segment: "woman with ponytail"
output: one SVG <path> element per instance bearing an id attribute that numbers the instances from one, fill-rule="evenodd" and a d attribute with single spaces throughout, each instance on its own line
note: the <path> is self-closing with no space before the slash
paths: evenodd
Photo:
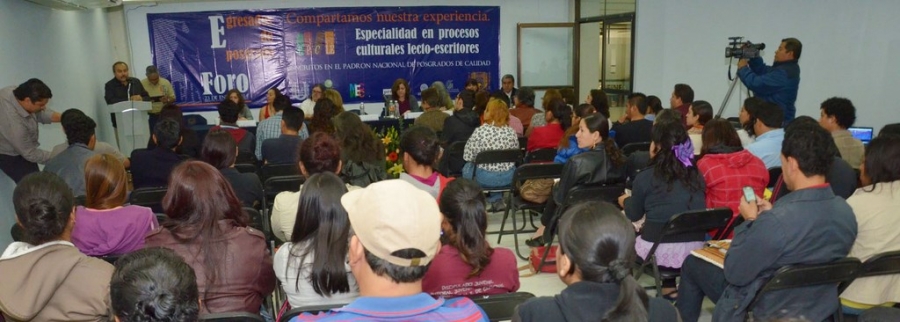
<path id="1" fill-rule="evenodd" d="M 645 260 L 654 242 L 660 239 L 663 228 L 671 217 L 687 211 L 704 209 L 706 205 L 704 180 L 693 163 L 694 151 L 692 143 L 680 120 L 676 121 L 671 118 L 658 118 L 652 129 L 650 151 L 650 164 L 648 168 L 638 173 L 633 182 L 631 196 L 624 195 L 619 198 L 619 204 L 624 208 L 626 216 L 638 226 L 642 222 L 641 236 L 636 241 L 636 250 L 638 255 Z M 665 243 L 661 243 L 655 253 L 657 264 L 664 267 L 678 269 L 691 251 L 702 247 L 705 232 L 667 236 Z M 664 279 L 662 285 L 663 298 L 675 300 L 675 279 Z"/>
<path id="2" fill-rule="evenodd" d="M 635 260 L 635 234 L 632 226 L 616 207 L 607 202 L 589 201 L 572 206 L 563 215 L 559 225 L 559 247 L 557 251 L 557 274 L 567 286 L 558 296 L 530 299 L 518 307 L 511 321 L 678 321 L 678 316 L 673 307 L 661 299 L 649 298 L 643 289 L 631 275 L 632 264 Z"/>
<path id="3" fill-rule="evenodd" d="M 491 248 L 485 237 L 487 223 L 486 202 L 481 188 L 476 182 L 465 179 L 457 179 L 448 184 L 439 201 L 439 207 L 443 215 L 442 228 L 442 248 L 432 262 L 422 282 L 422 290 L 434 296 L 451 297 L 500 294 L 517 291 L 520 285 L 516 258 L 510 250 L 505 248 Z"/>
<path id="4" fill-rule="evenodd" d="M 105 261 L 83 255 L 71 242 L 71 235 L 76 222 L 74 197 L 68 185 L 55 174 L 47 172 L 37 172 L 24 177 L 14 189 L 12 201 L 14 205 L 17 223 L 24 231 L 24 241 L 18 241 L 9 245 L 0 257 L 0 309 L 7 321 L 107 321 L 112 319 L 108 314 L 109 283 L 114 267 Z"/>
<path id="5" fill-rule="evenodd" d="M 437 200 L 445 186 L 453 179 L 445 177 L 436 171 L 434 167 L 442 153 L 441 146 L 436 134 L 431 128 L 423 126 L 414 126 L 403 133 L 400 139 L 399 145 L 404 171 L 399 175 L 399 179 L 409 182 L 416 187 L 429 193 Z"/>
<path id="6" fill-rule="evenodd" d="M 578 124 L 579 129 L 575 134 L 578 148 L 589 150 L 568 159 L 563 168 L 561 177 L 557 185 L 553 187 L 551 197 L 547 202 L 541 220 L 544 226 L 548 225 L 556 212 L 557 207 L 563 203 L 568 192 L 575 186 L 623 183 L 625 179 L 625 157 L 609 136 L 609 123 L 606 117 L 599 113 L 595 113 L 584 118 Z M 526 244 L 532 247 L 536 247 L 544 244 L 543 234 L 544 230 L 542 226 L 537 231 L 534 238 L 527 240 Z"/>

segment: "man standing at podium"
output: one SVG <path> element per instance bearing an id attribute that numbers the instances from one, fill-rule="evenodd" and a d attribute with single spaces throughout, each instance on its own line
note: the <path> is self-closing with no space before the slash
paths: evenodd
<path id="1" fill-rule="evenodd" d="M 113 64 L 114 78 L 109 81 L 105 85 L 105 102 L 109 105 L 125 101 L 150 101 L 149 95 L 139 79 L 129 76 L 129 66 L 125 63 L 120 61 Z M 115 113 L 110 114 L 114 129 L 117 127 Z"/>
<path id="2" fill-rule="evenodd" d="M 45 110 L 46 105 L 52 96 L 52 92 L 47 85 L 40 80 L 32 78 L 16 87 L 12 86 L 0 89 L 0 169 L 14 181 L 18 182 L 28 174 L 39 171 L 38 163 L 45 164 L 50 157 L 50 152 L 39 149 L 38 134 L 38 122 L 46 124 L 60 121 L 60 114 L 52 110 Z"/>

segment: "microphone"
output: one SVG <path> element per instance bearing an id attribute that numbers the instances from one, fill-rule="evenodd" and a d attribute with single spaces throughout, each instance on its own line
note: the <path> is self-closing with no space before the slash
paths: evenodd
<path id="1" fill-rule="evenodd" d="M 129 100 L 131 100 L 131 91 L 132 82 L 130 78 L 127 78 L 128 85 L 127 90 L 128 101 Z"/>

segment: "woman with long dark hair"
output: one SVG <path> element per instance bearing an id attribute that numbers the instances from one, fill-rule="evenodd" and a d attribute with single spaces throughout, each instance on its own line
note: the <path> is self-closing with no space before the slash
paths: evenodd
<path id="1" fill-rule="evenodd" d="M 248 216 L 243 212 L 241 204 L 230 184 L 217 169 L 202 161 L 186 161 L 175 167 L 172 172 L 163 202 L 163 208 L 168 219 L 163 223 L 162 228 L 153 232 L 146 237 L 145 247 L 163 247 L 172 249 L 192 267 L 198 276 L 198 287 L 202 298 L 201 314 L 228 312 L 259 312 L 264 298 L 275 289 L 275 280 L 271 257 L 267 249 L 265 237 L 261 232 L 247 227 Z"/>
<path id="2" fill-rule="evenodd" d="M 574 108 L 571 125 L 566 131 L 559 142 L 559 147 L 554 162 L 557 163 L 565 164 L 570 157 L 581 153 L 587 151 L 587 149 L 579 148 L 576 135 L 580 128 L 580 123 L 582 119 L 597 112 L 593 106 L 589 104 L 584 103 Z"/>
<path id="3" fill-rule="evenodd" d="M 557 296 L 530 299 L 517 308 L 511 321 L 678 321 L 674 307 L 662 300 L 648 297 L 644 290 L 630 274 L 635 260 L 635 234 L 632 226 L 611 203 L 592 201 L 577 204 L 566 211 L 559 224 L 559 247 L 557 251 L 557 275 L 568 286 Z"/>
<path id="4" fill-rule="evenodd" d="M 609 120 L 610 114 L 609 107 L 609 102 L 608 97 L 604 91 L 599 89 L 591 89 L 586 99 L 586 103 L 591 105 L 595 108 L 597 112 L 603 115 Z"/>
<path id="5" fill-rule="evenodd" d="M 273 87 L 268 90 L 266 97 L 267 101 L 265 105 L 260 109 L 258 118 L 260 122 L 276 114 L 274 103 L 279 97 L 284 96 L 278 88 Z"/>
<path id="6" fill-rule="evenodd" d="M 547 148 L 558 148 L 560 140 L 565 136 L 565 132 L 573 125 L 573 113 L 571 108 L 561 99 L 554 99 L 549 104 L 544 114 L 547 125 L 536 127 L 528 138 L 526 150 L 530 152 L 538 149 Z"/>
<path id="7" fill-rule="evenodd" d="M 349 303 L 358 296 L 358 288 L 347 264 L 347 257 L 350 223 L 346 212 L 340 202 L 341 196 L 348 191 L 342 180 L 333 173 L 325 172 L 311 175 L 302 187 L 291 241 L 281 246 L 274 257 L 274 269 L 291 306 L 296 307 L 300 306 Z"/>
<path id="8" fill-rule="evenodd" d="M 385 156 L 384 146 L 381 141 L 376 138 L 369 126 L 362 122 L 358 115 L 348 112 L 343 112 L 334 117 L 333 124 L 336 139 L 340 142 L 342 166 L 341 175 L 347 183 L 361 187 L 365 187 L 372 183 L 386 179 L 387 175 L 384 164 Z"/>
<path id="9" fill-rule="evenodd" d="M 440 143 L 435 133 L 430 128 L 422 126 L 416 126 L 409 129 L 403 133 L 400 139 L 400 150 L 404 172 L 400 174 L 399 179 L 406 181 L 418 188 L 430 193 L 433 197 L 438 198 L 444 188 L 452 179 L 445 177 L 436 171 L 434 167 L 441 156 L 442 151 Z"/>
<path id="10" fill-rule="evenodd" d="M 218 169 L 223 176 L 228 180 L 244 207 L 253 207 L 259 205 L 263 200 L 263 186 L 258 176 L 254 173 L 241 173 L 235 167 L 238 152 L 238 148 L 231 134 L 221 129 L 216 129 L 210 131 L 204 140 L 201 152 L 201 160 L 208 163 Z"/>
<path id="11" fill-rule="evenodd" d="M 323 132 L 329 134 L 335 134 L 335 128 L 331 118 L 335 117 L 339 113 L 335 104 L 329 98 L 323 98 L 316 102 L 313 116 L 309 124 L 309 133 L 312 134 L 318 132 Z"/>
<path id="12" fill-rule="evenodd" d="M 409 112 L 420 112 L 421 108 L 415 96 L 409 86 L 408 82 L 403 78 L 396 79 L 391 88 L 391 92 L 390 99 L 396 101 L 397 104 L 398 114 L 402 116 Z"/>
<path id="13" fill-rule="evenodd" d="M 76 215 L 78 222 L 72 233 L 72 242 L 82 253 L 92 256 L 119 255 L 128 253 L 142 248 L 144 244 L 144 237 L 159 226 L 156 216 L 150 208 L 134 205 L 126 205 L 128 189 L 128 180 L 124 165 L 114 156 L 109 154 L 93 155 L 85 164 L 85 180 L 86 198 L 85 205 L 76 207 Z"/>
<path id="14" fill-rule="evenodd" d="M 442 246 L 422 281 L 422 290 L 434 296 L 449 297 L 499 294 L 517 291 L 520 285 L 516 257 L 508 248 L 492 248 L 485 237 L 487 226 L 486 202 L 481 188 L 476 182 L 465 179 L 456 179 L 449 183 L 439 201 L 439 206 L 443 217 L 442 226 Z"/>
<path id="15" fill-rule="evenodd" d="M 70 241 L 75 224 L 75 201 L 70 187 L 56 174 L 49 172 L 35 172 L 24 177 L 15 187 L 11 200 L 15 210 L 16 224 L 24 231 L 23 240 L 11 243 L 0 256 L 0 307 L 4 310 L 0 315 L 11 321 L 109 321 L 109 285 L 113 270 L 112 265 L 100 259 L 89 257 L 80 252 Z"/>
<path id="16" fill-rule="evenodd" d="M 687 133 L 680 121 L 676 122 L 669 119 L 658 119 L 652 130 L 650 152 L 650 166 L 636 175 L 633 183 L 631 196 L 625 195 L 619 198 L 619 204 L 624 208 L 626 216 L 635 223 L 643 223 L 641 236 L 637 238 L 636 249 L 639 256 L 645 259 L 654 242 L 660 239 L 664 225 L 672 217 L 685 211 L 704 209 L 706 205 L 705 192 L 705 184 L 701 175 L 693 164 L 694 150 Z M 655 253 L 658 265 L 671 268 L 680 268 L 685 258 L 694 250 L 702 247 L 703 233 L 668 236 L 666 242 L 660 244 Z M 665 279 L 663 283 L 663 298 L 675 299 L 675 279 Z"/>
<path id="17" fill-rule="evenodd" d="M 199 293 L 194 270 L 177 254 L 167 248 L 149 248 L 127 254 L 116 261 L 116 270 L 110 282 L 110 307 L 118 322 L 197 321 L 199 313 Z"/>
<path id="18" fill-rule="evenodd" d="M 232 101 L 238 105 L 241 109 L 239 115 L 239 119 L 248 120 L 254 120 L 252 113 L 247 105 L 245 100 L 243 96 L 239 90 L 235 89 L 230 89 L 226 94 L 226 98 Z"/>

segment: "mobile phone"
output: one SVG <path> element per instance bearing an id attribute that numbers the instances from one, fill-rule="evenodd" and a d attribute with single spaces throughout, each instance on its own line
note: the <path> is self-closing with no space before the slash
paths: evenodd
<path id="1" fill-rule="evenodd" d="M 754 191 L 752 187 L 748 186 L 744 186 L 743 188 L 743 192 L 745 200 L 749 203 L 755 203 L 756 201 L 756 196 Z"/>

